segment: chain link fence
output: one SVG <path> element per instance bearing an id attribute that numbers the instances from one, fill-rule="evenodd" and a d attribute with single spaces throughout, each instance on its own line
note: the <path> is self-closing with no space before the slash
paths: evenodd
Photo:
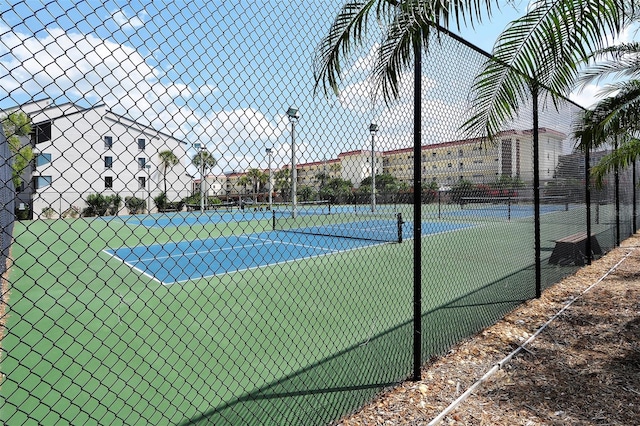
<path id="1" fill-rule="evenodd" d="M 3 119 L 0 172 L 2 295 L 1 420 L 7 425 L 66 424 L 329 424 L 415 372 L 419 364 L 502 317 L 505 313 L 613 247 L 636 230 L 636 166 L 612 174 L 598 190 L 588 185 L 586 164 L 597 162 L 604 152 L 576 153 L 570 127 L 581 109 L 568 102 L 557 109 L 540 101 L 540 124 L 533 125 L 533 105 L 499 135 L 496 143 L 467 138 L 459 129 L 468 115 L 468 97 L 474 77 L 488 57 L 459 38 L 445 33 L 432 40 L 422 68 L 422 146 L 414 148 L 414 75 L 405 72 L 398 100 L 390 105 L 372 102 L 369 76 L 377 43 L 374 39 L 347 65 L 341 96 L 328 98 L 314 94 L 313 55 L 341 3 L 316 1 L 298 8 L 282 2 L 205 2 L 187 1 L 119 4 L 15 2 L 0 12 L 0 107 Z M 420 165 L 420 183 L 414 180 L 416 159 Z"/>

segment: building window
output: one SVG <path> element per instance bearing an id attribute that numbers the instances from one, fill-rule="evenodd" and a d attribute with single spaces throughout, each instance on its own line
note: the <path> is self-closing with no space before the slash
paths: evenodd
<path id="1" fill-rule="evenodd" d="M 40 153 L 35 155 L 35 161 L 36 167 L 41 167 L 51 162 L 51 154 L 47 153 Z"/>
<path id="2" fill-rule="evenodd" d="M 142 170 L 145 168 L 146 162 L 146 158 L 142 157 L 141 156 L 138 160 L 139 169 Z"/>
<path id="3" fill-rule="evenodd" d="M 113 158 L 112 156 L 105 156 L 104 159 L 104 163 L 105 169 L 110 169 L 112 168 Z"/>
<path id="4" fill-rule="evenodd" d="M 452 167 L 452 163 L 448 163 L 447 167 L 450 168 Z"/>
<path id="5" fill-rule="evenodd" d="M 52 181 L 52 177 L 50 176 L 37 176 L 35 184 L 37 189 L 43 188 L 51 185 Z"/>
<path id="6" fill-rule="evenodd" d="M 146 146 L 146 140 L 142 138 L 140 138 L 137 140 L 138 148 L 139 150 L 144 151 Z"/>
<path id="7" fill-rule="evenodd" d="M 141 189 L 145 189 L 146 185 L 146 177 L 142 176 L 140 176 L 139 178 L 138 176 L 139 188 Z"/>
<path id="8" fill-rule="evenodd" d="M 105 179 L 104 181 L 105 185 L 105 189 L 113 188 L 113 177 L 108 176 L 103 179 Z"/>
<path id="9" fill-rule="evenodd" d="M 458 152 L 458 156 L 461 157 L 463 157 L 463 151 L 461 148 Z"/>
<path id="10" fill-rule="evenodd" d="M 436 152 L 432 152 L 432 157 L 436 157 L 437 153 Z"/>
<path id="11" fill-rule="evenodd" d="M 105 149 L 111 149 L 113 145 L 113 140 L 112 136 L 104 136 L 104 145 Z"/>
<path id="12" fill-rule="evenodd" d="M 40 123 L 36 125 L 34 130 L 35 136 L 35 143 L 37 144 L 49 141 L 52 139 L 52 122 L 43 122 L 45 123 Z"/>

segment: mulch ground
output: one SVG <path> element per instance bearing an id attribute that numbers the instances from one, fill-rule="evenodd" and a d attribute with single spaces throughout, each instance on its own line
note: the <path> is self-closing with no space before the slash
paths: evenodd
<path id="1" fill-rule="evenodd" d="M 640 425 L 640 233 L 623 242 L 619 247 L 545 291 L 540 299 L 528 301 L 494 325 L 453 347 L 446 356 L 433 359 L 422 368 L 422 381 L 404 383 L 386 392 L 357 412 L 335 423 L 340 426 L 381 425 L 427 425 L 464 392 L 526 341 L 535 335 L 511 360 L 489 377 L 439 423 L 445 425 Z"/>

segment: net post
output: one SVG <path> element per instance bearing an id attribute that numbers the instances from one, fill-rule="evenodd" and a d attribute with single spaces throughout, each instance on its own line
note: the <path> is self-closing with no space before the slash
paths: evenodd
<path id="1" fill-rule="evenodd" d="M 276 218 L 275 209 L 273 209 L 271 210 L 272 214 L 272 228 L 275 232 L 276 228 Z"/>
<path id="2" fill-rule="evenodd" d="M 328 214 L 331 215 L 331 203 L 330 201 L 327 203 L 328 207 Z"/>
<path id="3" fill-rule="evenodd" d="M 402 218 L 402 213 L 398 212 L 397 215 L 398 235 L 398 243 L 402 243 L 403 239 L 402 226 L 403 223 Z"/>

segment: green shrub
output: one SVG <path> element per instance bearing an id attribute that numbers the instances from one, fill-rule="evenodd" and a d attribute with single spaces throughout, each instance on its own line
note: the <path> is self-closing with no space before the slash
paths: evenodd
<path id="1" fill-rule="evenodd" d="M 62 211 L 61 217 L 64 218 L 69 218 L 67 217 L 73 218 L 77 218 L 80 214 L 81 213 L 80 209 L 76 206 L 70 206 L 70 207 L 63 212 Z"/>
<path id="2" fill-rule="evenodd" d="M 42 214 L 45 218 L 50 219 L 55 215 L 55 212 L 53 208 L 49 207 L 44 207 L 42 210 Z"/>
<path id="3" fill-rule="evenodd" d="M 94 216 L 99 216 L 112 215 L 116 214 L 120 206 L 122 200 L 119 195 L 115 195 L 105 196 L 101 194 L 89 194 L 85 200 L 88 206 L 88 207 L 83 210 L 83 216 L 87 217 Z"/>
<path id="4" fill-rule="evenodd" d="M 146 203 L 144 199 L 141 199 L 134 196 L 125 197 L 125 206 L 128 210 L 130 214 L 138 214 L 144 212 L 146 207 Z"/>
<path id="5" fill-rule="evenodd" d="M 162 192 L 157 196 L 153 198 L 155 204 L 159 211 L 160 210 L 165 210 L 167 207 L 167 202 L 168 204 L 166 193 Z"/>

